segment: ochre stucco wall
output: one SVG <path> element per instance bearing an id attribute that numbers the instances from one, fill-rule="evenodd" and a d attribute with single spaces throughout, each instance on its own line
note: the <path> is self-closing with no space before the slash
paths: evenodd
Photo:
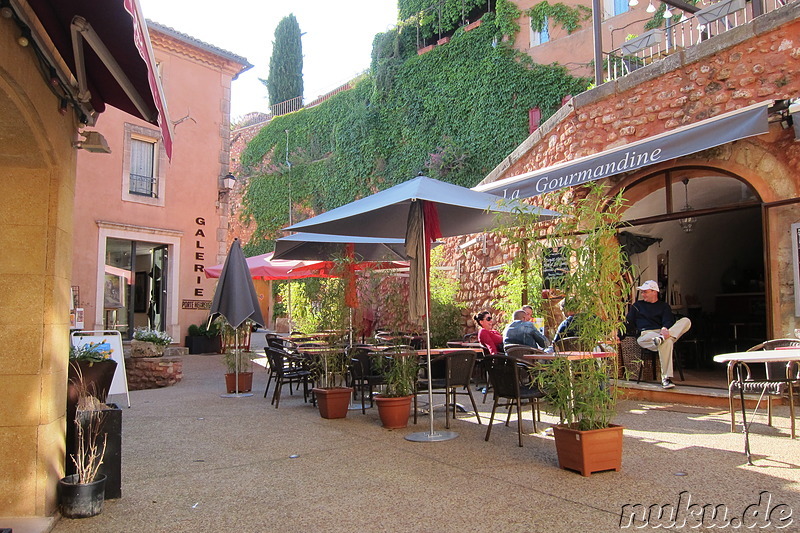
<path id="1" fill-rule="evenodd" d="M 0 17 L 0 136 L 3 140 L 0 155 L 4 189 L 0 210 L 0 250 L 0 361 L 0 389 L 4 398 L 0 403 L 0 499 L 0 516 L 43 516 L 53 514 L 56 506 L 56 482 L 63 474 L 67 359 L 72 237 L 72 203 L 74 192 L 75 151 L 71 144 L 75 139 L 76 123 L 74 113 L 58 114 L 59 101 L 50 91 L 35 62 L 33 50 L 19 46 L 15 40 L 18 33 L 13 22 Z"/>

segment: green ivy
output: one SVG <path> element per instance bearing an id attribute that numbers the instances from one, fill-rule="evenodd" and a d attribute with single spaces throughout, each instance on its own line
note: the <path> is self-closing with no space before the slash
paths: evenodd
<path id="1" fill-rule="evenodd" d="M 419 35 L 423 42 L 437 39 L 441 36 L 452 34 L 453 31 L 466 22 L 471 16 L 482 15 L 488 8 L 488 0 L 398 0 L 399 19 L 413 23 L 415 35 L 417 26 L 419 30 Z"/>
<path id="2" fill-rule="evenodd" d="M 545 120 L 559 108 L 564 95 L 581 93 L 589 83 L 585 78 L 572 78 L 563 66 L 534 64 L 531 59 L 507 46 L 492 46 L 499 29 L 494 14 L 486 14 L 480 27 L 468 32 L 457 30 L 450 43 L 418 56 L 407 26 L 376 36 L 372 71 L 356 82 L 355 88 L 338 94 L 318 106 L 276 117 L 249 143 L 240 160 L 251 178 L 243 199 L 242 218 L 255 224 L 255 233 L 245 249 L 246 254 L 264 253 L 272 247 L 270 242 L 288 222 L 290 190 L 295 221 L 331 209 L 409 179 L 422 172 L 432 177 L 468 187 L 474 186 L 528 136 L 528 109 L 539 107 Z M 287 130 L 290 168 L 286 164 Z"/>
<path id="3" fill-rule="evenodd" d="M 581 28 L 580 22 L 587 20 L 591 17 L 592 13 L 591 9 L 586 6 L 580 5 L 574 7 L 566 5 L 562 3 L 550 4 L 547 0 L 543 0 L 525 12 L 531 18 L 531 27 L 534 31 L 539 32 L 543 31 L 545 23 L 549 20 L 559 24 L 570 34 Z"/>

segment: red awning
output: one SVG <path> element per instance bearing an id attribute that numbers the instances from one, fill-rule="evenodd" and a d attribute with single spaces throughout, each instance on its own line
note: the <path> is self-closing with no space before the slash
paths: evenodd
<path id="1" fill-rule="evenodd" d="M 167 156 L 172 157 L 172 137 L 165 99 L 156 72 L 153 54 L 145 21 L 137 0 L 27 0 L 30 6 L 58 52 L 77 80 L 85 76 L 86 88 L 90 92 L 89 105 L 100 114 L 109 105 L 160 127 Z M 79 68 L 76 55 L 83 57 L 83 69 Z"/>

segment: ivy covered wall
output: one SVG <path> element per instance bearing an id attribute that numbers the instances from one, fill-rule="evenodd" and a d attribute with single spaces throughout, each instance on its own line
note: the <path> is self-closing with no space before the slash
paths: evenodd
<path id="1" fill-rule="evenodd" d="M 240 159 L 244 171 L 250 178 L 240 213 L 246 223 L 255 225 L 253 237 L 244 249 L 248 255 L 269 251 L 279 229 L 289 224 L 289 194 L 292 199 L 294 221 L 339 206 L 411 178 L 420 173 L 471 188 L 528 136 L 528 109 L 540 107 L 543 121 L 560 107 L 563 95 L 582 93 L 590 80 L 569 76 L 563 67 L 537 65 L 502 41 L 494 13 L 484 15 L 481 25 L 471 31 L 456 30 L 450 42 L 419 56 L 416 50 L 417 24 L 399 24 L 397 29 L 375 36 L 372 69 L 351 90 L 342 92 L 316 107 L 274 118 L 249 144 Z"/>

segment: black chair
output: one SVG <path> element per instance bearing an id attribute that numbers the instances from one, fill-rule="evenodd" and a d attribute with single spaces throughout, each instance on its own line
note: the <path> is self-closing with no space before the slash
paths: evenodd
<path id="1" fill-rule="evenodd" d="M 268 347 L 265 350 L 267 356 L 271 374 L 275 379 L 275 387 L 271 402 L 277 410 L 279 404 L 283 385 L 290 384 L 290 396 L 292 392 L 291 385 L 303 383 L 304 401 L 308 400 L 308 384 L 311 372 L 305 368 L 303 360 L 284 351 Z M 269 385 L 269 379 L 266 391 L 265 389 L 265 398 Z"/>
<path id="2" fill-rule="evenodd" d="M 361 402 L 362 414 L 365 414 L 365 395 L 369 395 L 370 407 L 374 406 L 373 395 L 374 387 L 385 384 L 385 380 L 381 374 L 375 369 L 374 358 L 382 356 L 375 354 L 370 354 L 369 348 L 361 347 L 353 347 L 348 350 L 349 362 L 349 372 L 352 386 L 357 391 L 361 398 Z"/>
<path id="3" fill-rule="evenodd" d="M 458 394 L 468 395 L 479 424 L 481 423 L 476 403 L 470 387 L 477 354 L 472 350 L 458 350 L 437 356 L 431 360 L 431 379 L 429 383 L 427 374 L 417 382 L 417 390 L 414 396 L 414 423 L 417 424 L 417 394 L 421 392 L 427 392 L 430 386 L 431 392 L 444 390 L 445 396 L 446 428 L 450 427 L 450 409 L 452 399 L 452 415 L 455 420 L 457 407 L 456 398 Z"/>
<path id="4" fill-rule="evenodd" d="M 772 427 L 772 403 L 773 397 L 781 397 L 788 392 L 791 424 L 791 438 L 795 439 L 794 387 L 800 384 L 800 369 L 784 362 L 765 363 L 765 379 L 754 379 L 749 366 L 745 363 L 738 363 L 744 366 L 745 376 L 741 385 L 745 394 L 759 394 L 767 396 L 768 425 Z M 739 382 L 735 372 L 735 365 L 729 363 L 727 371 L 729 386 L 729 406 L 731 417 L 731 432 L 735 432 L 735 419 L 734 396 L 739 394 Z M 747 350 L 749 352 L 763 350 L 770 350 L 782 347 L 800 347 L 800 340 L 790 338 L 769 340 L 754 346 Z"/>
<path id="5" fill-rule="evenodd" d="M 509 407 L 509 413 L 506 422 L 507 427 L 510 420 L 511 406 L 516 406 L 518 421 L 518 430 L 519 446 L 523 447 L 522 436 L 522 400 L 528 401 L 532 407 L 534 433 L 536 429 L 536 416 L 539 411 L 539 399 L 545 397 L 545 393 L 538 388 L 534 382 L 523 383 L 522 380 L 529 378 L 529 369 L 533 368 L 531 365 L 506 355 L 497 355 L 484 358 L 484 364 L 488 373 L 489 379 L 494 391 L 494 402 L 485 440 L 489 440 L 495 413 L 498 407 Z M 504 403 L 500 403 L 501 398 L 508 401 Z"/>

